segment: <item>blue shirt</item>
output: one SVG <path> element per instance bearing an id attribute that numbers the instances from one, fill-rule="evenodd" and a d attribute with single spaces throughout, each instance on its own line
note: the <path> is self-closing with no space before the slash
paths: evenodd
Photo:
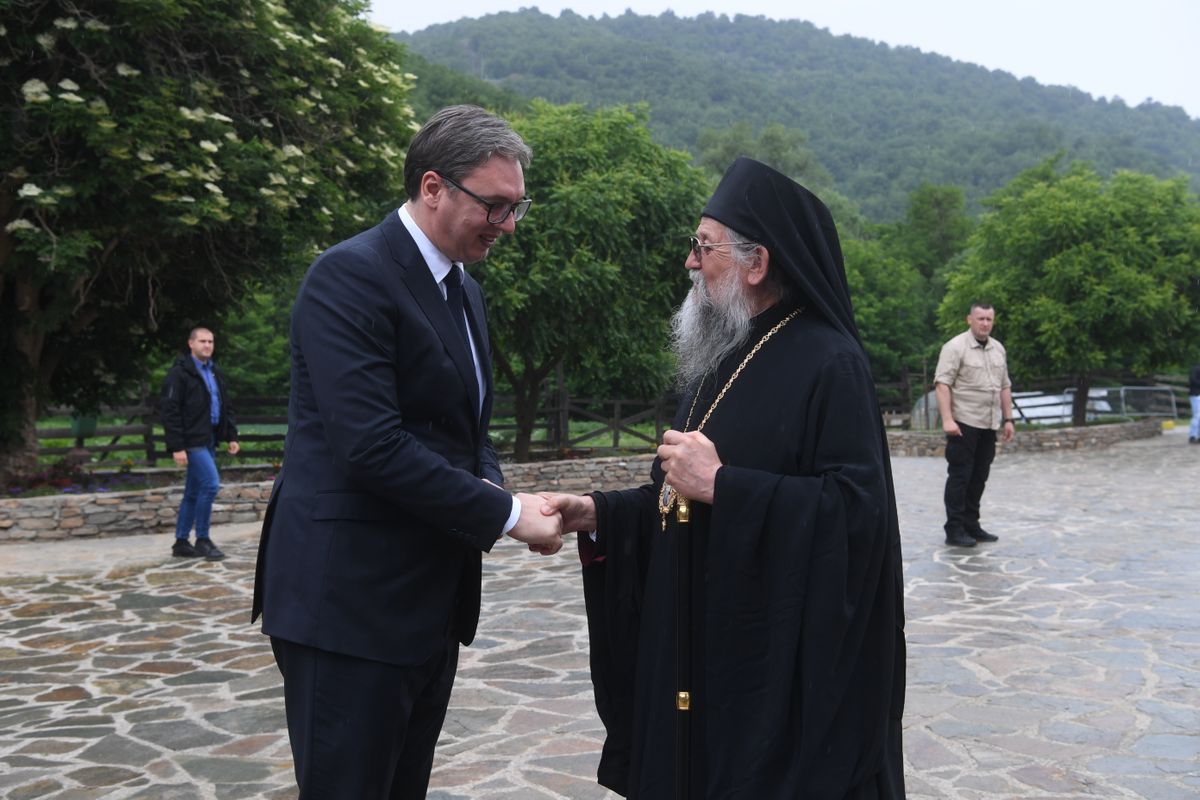
<path id="1" fill-rule="evenodd" d="M 194 362 L 209 391 L 210 397 L 210 406 L 211 424 L 216 427 L 220 419 L 220 398 L 217 383 L 212 368 L 211 360 L 206 362 L 200 360 L 194 356 L 192 356 Z"/>

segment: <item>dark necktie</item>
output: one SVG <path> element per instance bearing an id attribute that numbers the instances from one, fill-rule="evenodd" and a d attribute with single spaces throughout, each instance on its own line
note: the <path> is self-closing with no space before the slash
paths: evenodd
<path id="1" fill-rule="evenodd" d="M 464 312 L 463 274 L 460 267 L 456 264 L 452 264 L 451 270 L 443 280 L 446 291 L 446 301 L 451 315 L 469 352 L 470 349 L 470 340 L 468 335 Z"/>

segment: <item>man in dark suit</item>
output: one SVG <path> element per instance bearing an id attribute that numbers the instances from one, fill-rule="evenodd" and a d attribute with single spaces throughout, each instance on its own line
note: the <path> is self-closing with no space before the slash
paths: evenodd
<path id="1" fill-rule="evenodd" d="M 473 640 L 480 609 L 481 555 L 506 533 L 544 554 L 561 548 L 561 518 L 543 518 L 538 497 L 508 494 L 488 432 L 493 393 L 486 313 L 480 288 L 461 265 L 482 261 L 501 235 L 512 232 L 529 207 L 523 176 L 532 151 L 505 122 L 472 105 L 442 109 L 413 137 L 403 169 L 408 202 L 377 226 L 331 248 L 316 259 L 301 284 L 292 312 L 289 423 L 283 466 L 274 486 L 259 549 L 252 620 L 260 614 L 284 680 L 286 714 L 301 799 L 424 798 L 457 664 L 458 647 Z"/>

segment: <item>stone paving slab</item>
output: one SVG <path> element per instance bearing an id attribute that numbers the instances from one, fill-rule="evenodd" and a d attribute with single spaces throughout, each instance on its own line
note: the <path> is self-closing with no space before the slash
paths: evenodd
<path id="1" fill-rule="evenodd" d="M 1158 438 L 1092 451 L 1003 456 L 995 462 L 985 501 L 985 525 L 1002 540 L 970 550 L 944 548 L 940 526 L 944 460 L 928 458 L 893 459 L 904 544 L 909 647 L 905 750 L 909 798 L 1148 798 L 1164 800 L 1200 797 L 1200 453 L 1178 429 Z M 168 558 L 169 535 L 0 546 L 0 798 L 63 800 L 142 798 L 192 800 L 295 797 L 279 677 L 266 640 L 247 621 L 258 526 L 241 524 L 213 531 L 230 558 L 216 563 Z M 593 783 L 602 730 L 595 712 L 587 670 L 587 636 L 574 557 L 533 558 L 516 542 L 506 542 L 485 559 L 484 609 L 476 644 L 462 651 L 459 674 L 438 752 L 429 796 L 433 800 L 597 800 L 616 797 Z"/>

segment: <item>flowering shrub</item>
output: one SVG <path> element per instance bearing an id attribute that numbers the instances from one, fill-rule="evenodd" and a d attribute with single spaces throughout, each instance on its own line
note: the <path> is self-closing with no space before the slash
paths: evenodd
<path id="1" fill-rule="evenodd" d="M 302 3 L 255 0 L 233 3 L 145 0 L 135 3 L 79 3 L 68 0 L 7 0 L 0 26 L 0 90 L 4 111 L 0 140 L 0 372 L 0 473 L 12 468 L 5 456 L 34 452 L 29 444 L 38 407 L 53 400 L 91 407 L 145 377 L 145 363 L 198 322 L 235 303 L 249 288 L 294 273 L 326 246 L 369 225 L 402 197 L 403 150 L 415 126 L 407 99 L 413 77 L 400 70 L 401 48 L 359 16 L 367 5 L 359 0 L 318 0 Z"/>

